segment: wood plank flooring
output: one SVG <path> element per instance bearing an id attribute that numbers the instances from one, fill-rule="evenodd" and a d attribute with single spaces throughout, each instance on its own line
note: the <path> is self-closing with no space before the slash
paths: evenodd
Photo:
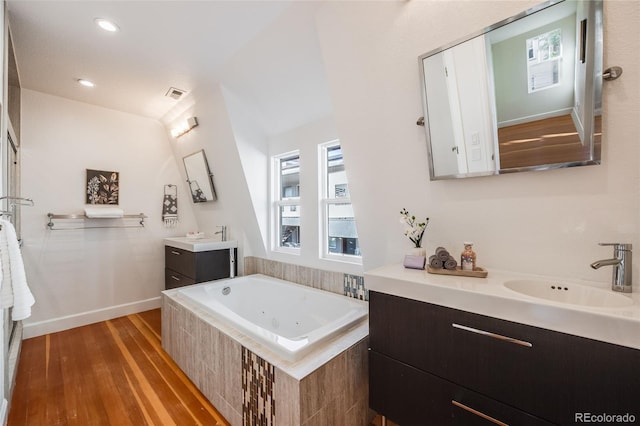
<path id="1" fill-rule="evenodd" d="M 159 425 L 229 425 L 160 347 L 160 310 L 156 309 L 57 333 L 24 340 L 8 420 L 8 426 L 91 425 Z"/>
<path id="2" fill-rule="evenodd" d="M 230 425 L 199 391 L 161 347 L 161 309 L 156 309 L 65 331 L 24 340 L 8 420 L 8 426 L 63 426 L 67 425 L 90 426 L 146 426 L 190 425 L 225 426 Z M 381 420 L 377 415 L 371 426 L 381 425 Z M 387 426 L 397 426 L 389 421 Z"/>
<path id="3" fill-rule="evenodd" d="M 498 131 L 500 159 L 500 165 L 502 169 L 568 162 L 584 161 L 589 158 L 589 147 L 582 144 L 570 114 L 501 128 Z M 601 116 L 597 116 L 595 120 L 595 150 L 600 150 L 601 122 Z"/>

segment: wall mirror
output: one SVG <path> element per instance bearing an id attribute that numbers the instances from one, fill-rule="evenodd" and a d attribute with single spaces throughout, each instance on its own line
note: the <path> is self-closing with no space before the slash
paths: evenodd
<path id="1" fill-rule="evenodd" d="M 213 183 L 212 177 L 204 151 L 200 150 L 183 158 L 189 187 L 193 202 L 196 203 L 215 201 L 217 197 Z"/>
<path id="2" fill-rule="evenodd" d="M 602 0 L 552 0 L 509 18 L 468 37 L 419 56 L 419 63 L 423 94 L 424 122 L 427 138 L 431 180 L 450 179 L 595 164 L 600 164 L 602 67 Z"/>

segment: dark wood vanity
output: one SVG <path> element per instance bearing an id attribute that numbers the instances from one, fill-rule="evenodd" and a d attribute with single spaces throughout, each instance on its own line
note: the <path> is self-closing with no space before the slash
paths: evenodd
<path id="1" fill-rule="evenodd" d="M 502 424 L 516 425 L 575 424 L 589 416 L 608 415 L 632 416 L 640 423 L 640 350 L 486 316 L 370 290 L 370 408 L 400 425 L 473 425 Z"/>
<path id="2" fill-rule="evenodd" d="M 201 243 L 197 240 L 190 242 L 182 238 L 166 238 L 165 243 L 165 290 L 209 281 L 237 276 L 237 242 L 221 243 Z"/>

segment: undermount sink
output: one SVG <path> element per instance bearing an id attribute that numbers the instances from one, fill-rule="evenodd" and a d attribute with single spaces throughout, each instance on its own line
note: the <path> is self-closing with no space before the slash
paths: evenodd
<path id="1" fill-rule="evenodd" d="M 504 286 L 513 291 L 529 296 L 556 302 L 589 307 L 604 308 L 619 308 L 629 306 L 634 303 L 630 297 L 608 290 L 601 289 L 579 284 L 536 280 L 510 280 L 504 282 Z"/>

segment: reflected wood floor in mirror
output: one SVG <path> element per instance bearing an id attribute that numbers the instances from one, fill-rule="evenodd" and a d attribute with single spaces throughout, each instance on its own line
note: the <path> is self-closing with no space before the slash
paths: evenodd
<path id="1" fill-rule="evenodd" d="M 24 340 L 7 425 L 119 425 L 156 425 L 160 426 L 197 424 L 208 425 L 229 425 L 224 419 L 160 347 L 160 310 L 156 309 L 65 331 Z"/>
<path id="2" fill-rule="evenodd" d="M 589 156 L 589 147 L 582 145 L 570 114 L 556 117 L 505 127 L 498 129 L 500 160 L 500 168 L 505 169 L 567 162 L 586 161 Z M 597 116 L 595 123 L 595 138 L 596 144 L 595 149 L 599 152 L 600 146 L 601 124 L 601 116 Z"/>

